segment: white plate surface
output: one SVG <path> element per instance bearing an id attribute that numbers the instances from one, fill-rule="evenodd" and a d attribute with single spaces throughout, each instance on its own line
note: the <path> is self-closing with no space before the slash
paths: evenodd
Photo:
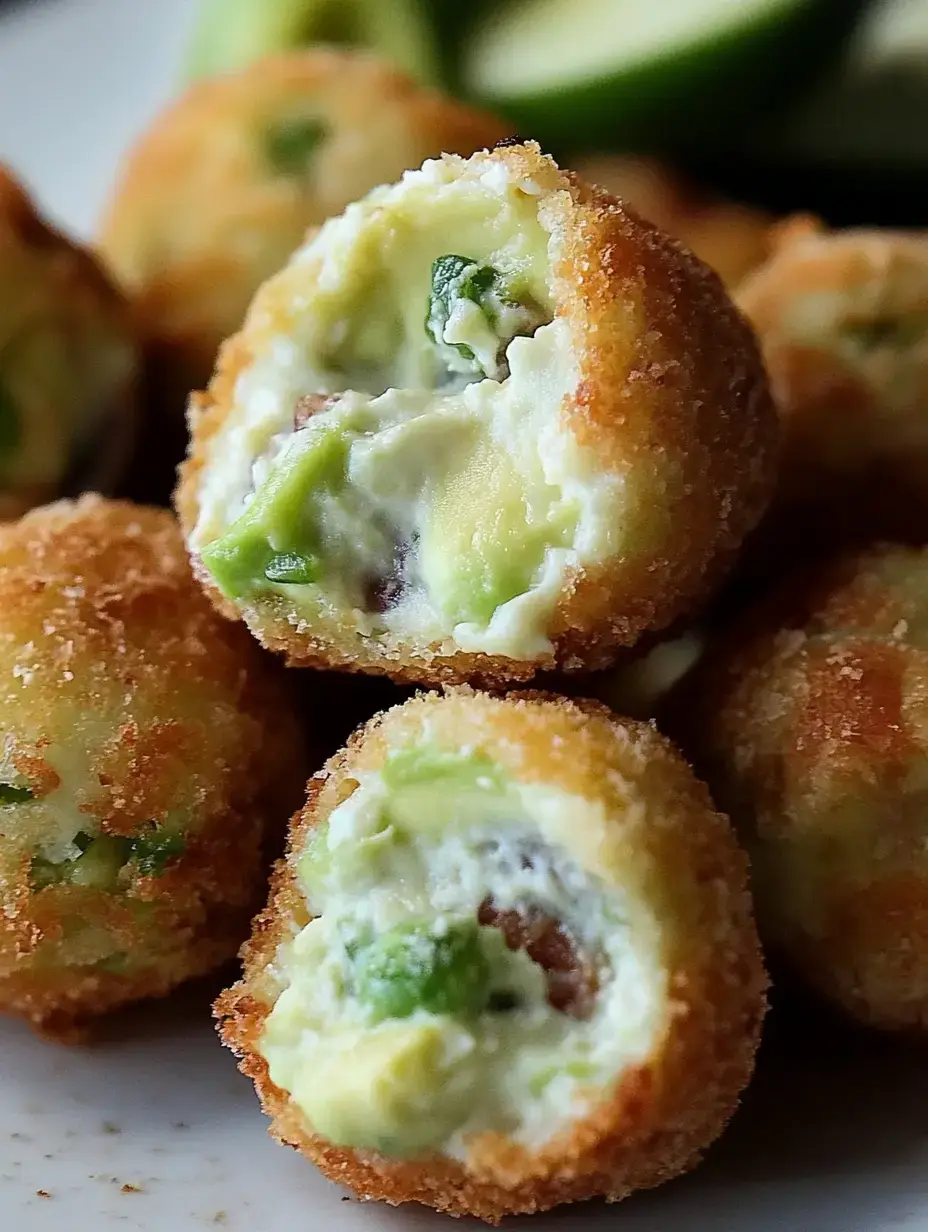
<path id="1" fill-rule="evenodd" d="M 200 1232 L 209 1228 L 243 1232 L 399 1232 L 464 1227 L 415 1208 L 394 1211 L 350 1201 L 293 1154 L 270 1143 L 252 1091 L 213 1036 L 206 994 L 192 992 L 169 1005 L 136 1011 L 113 1025 L 109 1039 L 91 1049 L 72 1050 L 41 1042 L 18 1024 L 0 1024 L 0 1229 L 4 1232 Z M 795 1022 L 768 1056 L 744 1109 L 704 1166 L 693 1176 L 610 1209 L 594 1205 L 512 1224 L 536 1232 L 745 1232 L 883 1232 L 928 1229 L 928 1054 L 813 1031 L 811 1040 Z M 0 9 L 0 159 L 10 162 L 30 184 L 47 210 L 77 234 L 90 238 L 121 152 L 172 92 L 192 12 L 192 0 L 42 0 L 36 5 Z"/>

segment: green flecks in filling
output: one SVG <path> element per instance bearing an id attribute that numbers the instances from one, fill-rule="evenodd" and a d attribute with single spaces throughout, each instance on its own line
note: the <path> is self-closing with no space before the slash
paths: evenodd
<path id="1" fill-rule="evenodd" d="M 18 405 L 0 376 L 0 459 L 6 459 L 19 447 L 22 437 L 22 424 Z"/>
<path id="2" fill-rule="evenodd" d="M 350 437 L 340 426 L 319 431 L 306 449 L 293 451 L 279 462 L 243 513 L 224 535 L 204 548 L 201 557 L 223 594 L 235 600 L 271 585 L 293 583 L 297 576 L 315 581 L 321 576 L 321 557 L 316 546 L 317 532 L 314 522 L 314 506 L 306 497 L 317 489 L 338 490 L 344 483 Z"/>
<path id="3" fill-rule="evenodd" d="M 863 353 L 880 350 L 902 351 L 918 345 L 928 334 L 928 316 L 914 314 L 902 317 L 877 317 L 846 322 L 843 327 L 843 335 L 856 351 Z"/>
<path id="4" fill-rule="evenodd" d="M 298 873 L 314 917 L 280 958 L 285 987 L 264 1028 L 260 1046 L 274 1081 L 292 1094 L 317 1132 L 334 1142 L 401 1156 L 436 1148 L 459 1158 L 472 1132 L 523 1133 L 532 1144 L 573 1100 L 601 1084 L 623 1059 L 625 1019 L 646 1021 L 647 999 L 618 1010 L 611 975 L 628 956 L 627 933 L 608 888 L 579 867 L 535 819 L 536 788 L 526 797 L 518 781 L 477 747 L 454 751 L 427 742 L 393 750 L 378 772 L 358 773 L 359 785 L 308 838 Z M 575 1015 L 561 996 L 568 984 L 585 988 L 588 1012 Z M 586 801 L 565 796 L 562 807 L 582 811 Z"/>
<path id="5" fill-rule="evenodd" d="M 485 377 L 503 381 L 509 374 L 504 352 L 514 337 L 529 336 L 549 318 L 538 304 L 492 266 L 479 264 L 475 259 L 446 253 L 434 261 L 431 270 L 431 285 L 424 327 L 449 373 L 474 379 Z"/>
<path id="6" fill-rule="evenodd" d="M 152 821 L 137 835 L 129 837 L 102 834 L 95 836 L 79 831 L 72 840 L 79 853 L 76 857 L 52 861 L 38 854 L 33 857 L 30 866 L 30 883 L 34 891 L 57 885 L 75 885 L 111 893 L 120 890 L 120 874 L 131 864 L 141 876 L 161 876 L 172 859 L 184 852 L 186 844 L 184 837 L 176 827 L 171 825 L 159 826 Z"/>
<path id="7" fill-rule="evenodd" d="M 182 832 L 175 826 L 168 824 L 159 827 L 154 823 L 150 823 L 149 827 L 130 840 L 131 846 L 130 860 L 134 862 L 140 874 L 146 876 L 161 876 L 172 859 L 183 854 L 186 849 L 186 840 Z"/>
<path id="8" fill-rule="evenodd" d="M 476 922 L 466 920 L 449 924 L 441 932 L 421 922 L 399 926 L 381 935 L 359 950 L 353 962 L 357 997 L 366 1006 L 375 1022 L 389 1018 L 406 1018 L 421 1009 L 433 1014 L 456 1015 L 478 1014 L 485 1008 L 488 996 L 490 965 L 481 942 L 480 930 Z"/>
<path id="9" fill-rule="evenodd" d="M 31 788 L 24 786 L 16 786 L 9 784 L 0 784 L 0 805 L 10 805 L 22 803 L 35 799 L 34 793 Z"/>
<path id="10" fill-rule="evenodd" d="M 264 140 L 264 151 L 267 162 L 274 171 L 281 175 L 294 176 L 305 174 L 319 146 L 327 135 L 325 126 L 318 118 L 304 117 L 292 117 L 276 122 L 267 130 Z"/>
<path id="11" fill-rule="evenodd" d="M 432 746 L 416 746 L 395 751 L 389 755 L 381 771 L 381 780 L 390 791 L 399 791 L 409 787 L 430 784 L 453 792 L 464 786 L 472 786 L 479 778 L 488 788 L 492 787 L 502 792 L 505 788 L 505 777 L 497 764 L 485 754 L 478 752 L 465 754 L 444 751 Z"/>
<path id="12" fill-rule="evenodd" d="M 462 299 L 477 306 L 491 328 L 495 327 L 497 316 L 488 294 L 499 281 L 499 273 L 490 266 L 480 266 L 472 259 L 452 254 L 438 257 L 433 263 L 431 273 L 431 288 L 426 319 L 426 331 L 436 345 L 445 348 L 444 333 L 454 310 Z M 476 357 L 472 348 L 464 344 L 451 344 L 452 348 L 465 360 L 474 361 Z"/>

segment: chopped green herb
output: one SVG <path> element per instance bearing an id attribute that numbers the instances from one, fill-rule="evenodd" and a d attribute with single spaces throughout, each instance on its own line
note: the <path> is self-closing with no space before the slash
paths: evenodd
<path id="1" fill-rule="evenodd" d="M 275 554 L 265 567 L 264 573 L 267 580 L 277 583 L 306 584 L 318 581 L 321 571 L 320 562 L 316 557 L 289 552 Z"/>
<path id="2" fill-rule="evenodd" d="M 492 327 L 495 322 L 496 314 L 487 297 L 499 280 L 498 272 L 489 266 L 480 266 L 472 259 L 453 254 L 446 254 L 435 259 L 431 271 L 431 288 L 425 330 L 436 344 L 445 347 L 444 332 L 458 300 L 467 300 L 479 306 Z M 452 344 L 457 352 L 466 360 L 475 360 L 473 349 L 464 344 Z"/>
<path id="3" fill-rule="evenodd" d="M 326 135 L 326 128 L 318 119 L 306 118 L 289 118 L 272 125 L 265 136 L 265 149 L 267 160 L 276 172 L 290 176 L 305 174 L 317 148 Z"/>
<path id="4" fill-rule="evenodd" d="M 77 833 L 72 841 L 80 853 L 75 857 L 53 862 L 38 854 L 31 860 L 30 879 L 33 889 L 37 891 L 53 885 L 71 884 L 114 893 L 119 887 L 119 875 L 124 867 L 131 862 L 142 876 L 158 876 L 163 874 L 170 860 L 184 851 L 186 844 L 183 835 L 173 826 L 160 827 L 151 821 L 142 832 L 132 837 L 102 834 L 95 837 L 83 831 Z"/>
<path id="5" fill-rule="evenodd" d="M 131 858 L 141 874 L 158 876 L 164 873 L 167 865 L 173 857 L 183 854 L 186 847 L 186 839 L 176 828 L 160 827 L 151 822 L 151 829 L 131 839 L 132 849 Z"/>
<path id="6" fill-rule="evenodd" d="M 6 385 L 0 380 L 0 457 L 5 457 L 17 449 L 22 439 L 22 427 L 20 411 L 12 395 Z"/>
<path id="7" fill-rule="evenodd" d="M 34 792 L 28 787 L 19 787 L 8 784 L 0 784 L 0 805 L 7 805 L 21 803 L 34 799 Z"/>

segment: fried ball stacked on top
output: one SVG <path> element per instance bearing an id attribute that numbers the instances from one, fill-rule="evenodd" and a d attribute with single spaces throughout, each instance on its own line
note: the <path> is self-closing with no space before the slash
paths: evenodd
<path id="1" fill-rule="evenodd" d="M 649 726 L 618 720 L 602 706 L 533 694 L 501 698 L 459 690 L 415 699 L 373 720 L 311 782 L 308 804 L 294 820 L 287 859 L 276 870 L 270 903 L 244 952 L 245 978 L 216 1002 L 223 1038 L 241 1057 L 281 1141 L 296 1146 L 329 1177 L 371 1199 L 423 1202 L 440 1210 L 489 1220 L 595 1196 L 619 1199 L 636 1189 L 661 1183 L 693 1165 L 725 1126 L 753 1069 L 766 985 L 746 884 L 746 861 L 726 821 L 675 750 Z"/>
<path id="2" fill-rule="evenodd" d="M 41 508 L 0 531 L 0 1007 L 52 1032 L 132 999 L 163 994 L 184 979 L 208 972 L 234 955 L 263 884 L 262 843 L 267 823 L 281 823 L 301 795 L 302 747 L 280 680 L 248 635 L 217 617 L 192 579 L 180 535 L 168 512 L 86 497 Z"/>
<path id="3" fill-rule="evenodd" d="M 43 222 L 19 182 L 0 164 L 0 520 L 15 518 L 33 505 L 86 486 L 107 488 L 116 481 L 131 449 L 138 370 L 138 350 L 125 303 L 89 255 Z"/>
<path id="4" fill-rule="evenodd" d="M 880 537 L 923 543 L 928 534 L 928 237 L 889 232 L 854 231 L 827 233 L 808 227 L 788 230 L 773 258 L 738 290 L 738 302 L 757 328 L 783 424 L 783 455 L 779 495 L 770 519 L 772 533 L 782 534 L 796 551 Z"/>
<path id="5" fill-rule="evenodd" d="M 219 343 L 239 327 L 256 288 L 283 264 L 308 231 L 378 184 L 445 150 L 465 154 L 503 138 L 508 130 L 499 120 L 415 85 L 410 79 L 362 53 L 315 48 L 268 57 L 239 72 L 196 85 L 159 117 L 130 154 L 101 227 L 100 251 L 137 303 L 141 325 L 163 382 L 171 378 L 180 411 L 189 389 L 202 387 L 209 378 Z"/>
<path id="6" fill-rule="evenodd" d="M 575 167 L 579 175 L 627 203 L 644 217 L 683 243 L 718 274 L 729 288 L 735 288 L 770 256 L 778 227 L 774 217 L 756 209 L 715 198 L 700 191 L 662 164 L 652 160 L 631 157 L 599 156 L 582 159 Z"/>
<path id="7" fill-rule="evenodd" d="M 192 444 L 176 500 L 196 569 L 225 613 L 242 616 L 264 645 L 285 653 L 290 663 L 385 673 L 401 680 L 519 680 L 559 666 L 570 670 L 605 666 L 649 630 L 661 628 L 696 604 L 719 578 L 764 508 L 773 482 L 776 421 L 753 336 L 711 271 L 617 202 L 563 172 L 532 143 L 428 162 L 328 222 L 257 295 L 242 332 L 224 347 L 210 390 L 190 403 Z"/>
<path id="8" fill-rule="evenodd" d="M 836 562 L 813 581 L 794 581 L 756 613 L 698 668 L 677 699 L 677 723 L 718 801 L 738 824 L 750 849 L 762 937 L 811 984 L 858 1020 L 884 1028 L 928 1031 L 928 558 L 928 551 L 884 546 Z"/>

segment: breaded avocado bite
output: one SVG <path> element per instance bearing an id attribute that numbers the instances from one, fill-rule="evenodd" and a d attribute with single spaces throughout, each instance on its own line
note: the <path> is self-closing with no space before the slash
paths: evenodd
<path id="1" fill-rule="evenodd" d="M 775 255 L 739 289 L 737 300 L 757 329 L 783 423 L 783 460 L 778 501 L 771 519 L 805 546 L 812 535 L 826 543 L 881 536 L 923 542 L 928 536 L 928 269 L 928 238 L 921 235 L 874 231 L 823 232 L 810 226 L 787 230 Z"/>
<path id="2" fill-rule="evenodd" d="M 226 614 L 240 614 L 259 639 L 297 665 L 328 665 L 418 680 L 524 680 L 540 669 L 595 667 L 690 608 L 717 579 L 763 508 L 772 484 L 776 422 L 753 336 L 708 269 L 610 198 L 564 173 L 532 143 L 428 162 L 328 221 L 258 293 L 242 332 L 225 345 L 210 390 L 190 402 L 191 448 L 176 499 L 196 569 Z"/>
<path id="3" fill-rule="evenodd" d="M 887 1029 L 928 1032 L 928 721 L 928 550 L 885 546 L 840 560 L 811 581 L 790 583 L 710 654 L 677 698 L 677 725 L 720 805 L 729 810 L 751 852 L 754 887 L 762 936 L 772 952 L 788 963 L 812 986 L 859 1021 Z"/>
<path id="4" fill-rule="evenodd" d="M 163 994 L 186 978 L 209 972 L 236 953 L 263 883 L 262 843 L 268 823 L 280 824 L 302 794 L 302 740 L 274 670 L 245 631 L 218 618 L 191 577 L 182 540 L 168 512 L 88 497 L 39 509 L 0 531 L 0 1008 L 52 1033 L 132 999 Z"/>
<path id="5" fill-rule="evenodd" d="M 125 303 L 91 256 L 42 221 L 28 195 L 8 170 L 0 163 L 0 521 L 15 518 L 33 505 L 87 486 L 107 488 L 116 482 L 131 450 L 139 353 Z"/>
<path id="6" fill-rule="evenodd" d="M 714 197 L 699 189 L 665 165 L 655 160 L 626 156 L 585 156 L 575 164 L 577 173 L 628 204 L 650 221 L 682 242 L 721 277 L 728 288 L 735 288 L 770 256 L 778 228 L 774 217 L 758 209 Z"/>
<path id="7" fill-rule="evenodd" d="M 159 116 L 129 155 L 102 224 L 99 245 L 105 259 L 136 301 L 142 326 L 163 385 L 171 376 L 179 410 L 189 391 L 208 381 L 220 341 L 240 327 L 250 300 L 261 283 L 282 266 L 308 230 L 371 189 L 444 150 L 468 154 L 507 135 L 508 128 L 493 117 L 414 84 L 408 77 L 363 54 L 315 48 L 267 57 L 241 71 L 194 86 Z"/>
<path id="8" fill-rule="evenodd" d="M 533 693 L 503 698 L 460 690 L 420 697 L 373 719 L 311 782 L 307 806 L 294 820 L 287 859 L 276 870 L 270 903 L 244 951 L 245 977 L 216 1002 L 223 1036 L 256 1084 L 275 1137 L 298 1148 L 329 1177 L 369 1200 L 412 1201 L 490 1221 L 598 1195 L 616 1199 L 689 1169 L 725 1126 L 751 1073 L 765 1002 L 765 979 L 746 887 L 746 863 L 730 828 L 675 750 L 650 727 L 617 719 L 603 707 Z"/>

